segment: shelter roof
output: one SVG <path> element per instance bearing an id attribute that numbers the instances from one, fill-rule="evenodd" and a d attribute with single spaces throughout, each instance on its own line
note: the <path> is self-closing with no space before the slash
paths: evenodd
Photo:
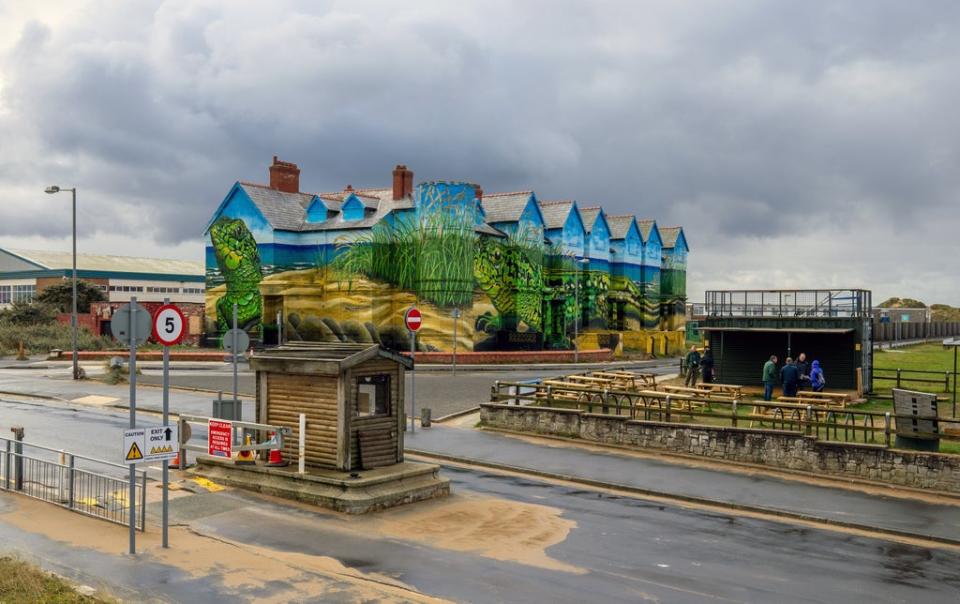
<path id="1" fill-rule="evenodd" d="M 251 357 L 251 367 L 256 370 L 275 370 L 281 367 L 292 373 L 308 372 L 323 375 L 339 375 L 342 371 L 374 358 L 386 358 L 397 362 L 407 368 L 412 368 L 413 364 L 409 358 L 375 344 L 310 342 L 291 342 L 282 346 L 258 352 Z"/>

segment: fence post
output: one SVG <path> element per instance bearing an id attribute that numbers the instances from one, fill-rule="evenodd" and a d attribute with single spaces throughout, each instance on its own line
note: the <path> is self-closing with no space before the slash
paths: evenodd
<path id="1" fill-rule="evenodd" d="M 14 466 L 15 477 L 14 486 L 15 490 L 21 491 L 23 487 L 23 447 L 22 442 L 24 438 L 24 428 L 21 426 L 14 426 L 10 428 L 14 435 L 14 453 L 15 457 Z"/>
<path id="2" fill-rule="evenodd" d="M 812 405 L 807 405 L 807 417 L 806 434 L 809 435 L 811 434 L 811 426 L 812 418 L 813 414 Z M 818 428 L 817 430 L 817 436 L 818 434 Z"/>
<path id="3" fill-rule="evenodd" d="M 671 414 L 672 404 L 671 395 L 668 394 L 665 399 L 666 405 L 666 421 L 668 424 L 671 420 Z"/>
<path id="4" fill-rule="evenodd" d="M 732 402 L 732 426 L 735 427 L 737 426 L 738 418 L 738 402 L 735 398 Z"/>
<path id="5" fill-rule="evenodd" d="M 946 393 L 950 392 L 949 377 L 950 376 L 949 372 L 945 371 L 944 374 L 945 385 L 944 386 L 944 392 Z"/>
<path id="6" fill-rule="evenodd" d="M 552 386 L 548 385 L 546 389 L 546 401 L 547 407 L 552 407 L 553 405 L 552 392 Z"/>
<path id="7" fill-rule="evenodd" d="M 66 465 L 66 453 L 62 448 L 58 455 L 58 462 L 57 499 L 58 503 L 63 504 L 67 499 L 64 494 L 65 489 L 64 486 L 64 468 Z"/>
<path id="8" fill-rule="evenodd" d="M 69 454 L 68 468 L 69 466 L 68 475 L 68 508 L 73 510 L 74 504 L 74 486 L 75 474 L 74 470 L 75 466 L 75 459 L 73 454 Z"/>
<path id="9" fill-rule="evenodd" d="M 6 447 L 5 445 L 4 478 L 4 486 L 5 490 L 10 490 L 11 465 L 11 458 L 12 444 L 10 440 L 5 440 Z"/>
<path id="10" fill-rule="evenodd" d="M 491 396 L 490 400 L 493 404 L 498 402 L 500 381 L 496 380 L 491 387 Z"/>
<path id="11" fill-rule="evenodd" d="M 897 388 L 900 389 L 901 387 L 901 369 L 899 368 L 897 369 L 896 380 Z"/>
<path id="12" fill-rule="evenodd" d="M 885 412 L 885 443 L 887 447 L 890 447 L 891 441 L 891 416 L 890 412 Z"/>

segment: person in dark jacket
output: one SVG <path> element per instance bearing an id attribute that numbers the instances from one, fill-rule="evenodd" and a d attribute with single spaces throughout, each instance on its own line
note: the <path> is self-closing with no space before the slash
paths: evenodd
<path id="1" fill-rule="evenodd" d="M 704 352 L 701 362 L 702 383 L 712 383 L 714 378 L 714 360 L 711 348 L 707 347 Z"/>
<path id="2" fill-rule="evenodd" d="M 792 358 L 788 357 L 783 368 L 781 368 L 780 375 L 782 386 L 782 390 L 783 396 L 796 397 L 800 378 L 800 374 L 798 369 Z"/>
<path id="3" fill-rule="evenodd" d="M 695 387 L 700 370 L 701 356 L 694 344 L 686 356 L 686 372 L 685 384 L 689 387 Z"/>
<path id="4" fill-rule="evenodd" d="M 778 359 L 777 355 L 771 355 L 768 361 L 764 364 L 762 372 L 762 381 L 764 388 L 764 400 L 769 401 L 772 399 L 772 395 L 777 373 L 776 366 Z"/>
<path id="5" fill-rule="evenodd" d="M 811 380 L 809 370 L 809 365 L 807 362 L 805 353 L 801 352 L 796 360 L 796 364 L 800 377 L 798 389 L 803 389 L 811 384 Z"/>
<path id="6" fill-rule="evenodd" d="M 821 368 L 818 360 L 814 360 L 812 364 L 812 368 L 810 376 L 811 385 L 814 392 L 822 392 L 825 385 L 825 378 L 823 370 Z"/>

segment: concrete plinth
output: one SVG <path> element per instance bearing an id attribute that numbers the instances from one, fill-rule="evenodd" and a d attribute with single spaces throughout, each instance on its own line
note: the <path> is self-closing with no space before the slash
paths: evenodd
<path id="1" fill-rule="evenodd" d="M 351 478 L 349 473 L 308 467 L 305 474 L 300 475 L 295 467 L 237 466 L 230 461 L 208 456 L 198 456 L 197 465 L 187 471 L 219 483 L 313 504 L 349 514 L 362 514 L 418 501 L 442 497 L 449 495 L 449 479 L 439 476 L 439 465 L 407 462 L 360 472 L 358 478 Z"/>

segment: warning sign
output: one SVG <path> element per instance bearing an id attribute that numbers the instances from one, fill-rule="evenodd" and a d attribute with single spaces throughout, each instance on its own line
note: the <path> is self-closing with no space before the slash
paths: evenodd
<path id="1" fill-rule="evenodd" d="M 137 443 L 138 442 L 133 442 L 130 447 L 125 458 L 126 462 L 143 460 L 143 455 Z"/>
<path id="2" fill-rule="evenodd" d="M 180 446 L 178 424 L 166 426 L 155 426 L 143 428 L 129 429 L 124 431 L 123 442 L 123 461 L 128 464 L 175 459 L 179 452 Z"/>
<path id="3" fill-rule="evenodd" d="M 232 443 L 233 437 L 232 422 L 214 419 L 210 419 L 208 423 L 208 455 L 230 458 L 232 455 Z"/>

